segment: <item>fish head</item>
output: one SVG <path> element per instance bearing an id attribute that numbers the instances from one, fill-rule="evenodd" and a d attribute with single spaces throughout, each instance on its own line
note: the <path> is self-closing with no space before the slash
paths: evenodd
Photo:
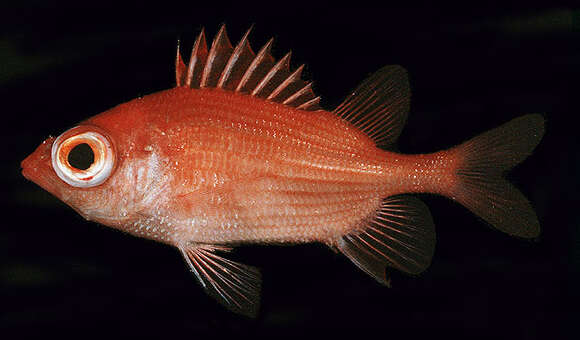
<path id="1" fill-rule="evenodd" d="M 131 119 L 134 115 L 130 106 L 122 106 L 96 116 L 66 131 L 57 137 L 50 137 L 40 144 L 36 150 L 21 162 L 23 176 L 49 192 L 71 207 L 86 219 L 114 227 L 132 222 L 147 204 L 154 201 L 154 195 L 158 192 L 155 186 L 163 176 L 158 170 L 158 162 L 153 148 L 138 148 L 139 139 L 138 132 L 144 130 L 132 125 Z"/>

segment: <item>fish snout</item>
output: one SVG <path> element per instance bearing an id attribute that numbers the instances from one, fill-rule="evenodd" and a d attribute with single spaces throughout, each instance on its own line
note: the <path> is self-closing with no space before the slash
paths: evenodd
<path id="1" fill-rule="evenodd" d="M 54 137 L 49 137 L 32 153 L 25 158 L 21 163 L 22 175 L 29 180 L 36 182 L 39 177 L 44 172 L 48 170 L 46 166 L 50 167 L 51 161 L 51 151 L 52 145 L 55 139 Z"/>

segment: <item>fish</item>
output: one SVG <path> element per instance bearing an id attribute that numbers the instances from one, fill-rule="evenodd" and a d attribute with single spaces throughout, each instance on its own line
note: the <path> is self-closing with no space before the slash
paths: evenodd
<path id="1" fill-rule="evenodd" d="M 229 40 L 224 24 L 208 47 L 203 28 L 195 40 L 187 65 L 184 61 L 178 41 L 175 65 L 176 86 L 123 103 L 85 120 L 56 137 L 48 137 L 21 164 L 23 176 L 57 197 L 87 220 L 177 248 L 204 291 L 233 312 L 252 317 L 258 315 L 262 281 L 259 269 L 230 259 L 228 255 L 236 246 L 247 244 L 282 244 L 321 243 L 347 258 L 382 285 L 390 286 L 390 269 L 413 275 L 421 274 L 432 262 L 436 242 L 434 222 L 427 206 L 415 195 L 424 193 L 441 195 L 459 203 L 496 229 L 522 239 L 535 239 L 540 233 L 540 223 L 529 201 L 503 175 L 530 155 L 543 137 L 546 122 L 541 114 L 526 114 L 449 149 L 427 154 L 401 154 L 396 146 L 410 109 L 410 89 L 407 71 L 400 65 L 385 66 L 368 77 L 332 111 L 323 109 L 310 81 L 302 80 L 303 65 L 291 70 L 289 53 L 277 61 L 272 54 L 272 38 L 256 54 L 249 43 L 250 28 L 234 47 Z"/>

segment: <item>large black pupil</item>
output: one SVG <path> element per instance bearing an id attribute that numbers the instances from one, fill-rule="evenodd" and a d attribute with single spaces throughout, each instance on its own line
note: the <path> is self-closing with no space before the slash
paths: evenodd
<path id="1" fill-rule="evenodd" d="M 94 160 L 94 153 L 90 146 L 85 143 L 83 143 L 76 146 L 69 152 L 68 157 L 68 161 L 71 166 L 77 169 L 81 170 L 85 170 L 89 168 L 93 164 Z"/>

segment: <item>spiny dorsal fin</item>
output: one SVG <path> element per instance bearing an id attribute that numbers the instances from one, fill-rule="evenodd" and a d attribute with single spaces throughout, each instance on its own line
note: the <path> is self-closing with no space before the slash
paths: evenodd
<path id="1" fill-rule="evenodd" d="M 206 63 L 207 58 L 208 54 L 208 50 L 206 42 L 204 30 L 202 29 L 195 42 L 192 51 L 190 58 L 189 64 L 187 69 L 187 73 L 185 82 L 185 86 L 195 88 L 199 88 L 201 80 L 203 70 Z"/>
<path id="2" fill-rule="evenodd" d="M 219 79 L 233 50 L 232 46 L 225 30 L 225 25 L 222 25 L 213 42 L 212 43 L 206 63 L 201 78 L 200 87 L 216 87 Z"/>
<path id="3" fill-rule="evenodd" d="M 229 59 L 227 64 L 222 73 L 219 81 L 217 87 L 231 90 L 235 89 L 235 85 L 239 83 L 242 77 L 255 55 L 250 46 L 248 39 L 249 34 L 251 31 L 252 27 L 250 27 L 238 44 Z"/>
<path id="4" fill-rule="evenodd" d="M 360 84 L 333 112 L 352 123 L 373 139 L 378 146 L 389 148 L 393 146 L 400 134 L 406 121 L 410 103 L 410 92 L 407 72 L 402 66 L 392 65 L 380 69 Z"/>
<path id="5" fill-rule="evenodd" d="M 186 67 L 181 57 L 180 47 L 180 43 L 178 39 L 177 46 L 177 51 L 175 64 L 176 72 L 176 81 L 177 87 L 183 86 L 183 85 L 185 78 Z"/>
<path id="6" fill-rule="evenodd" d="M 248 94 L 300 109 L 307 110 L 318 110 L 320 98 L 316 96 L 312 90 L 312 84 L 301 79 L 303 65 L 292 71 L 290 69 L 290 52 L 278 62 L 271 56 L 272 38 L 255 55 L 247 38 L 252 28 L 248 29 L 238 44 L 234 48 L 231 44 L 226 32 L 225 26 L 223 24 L 208 50 L 203 28 L 195 42 L 188 66 L 185 65 L 181 56 L 179 42 L 176 59 L 176 83 L 178 87 L 203 88 L 219 88 Z"/>

